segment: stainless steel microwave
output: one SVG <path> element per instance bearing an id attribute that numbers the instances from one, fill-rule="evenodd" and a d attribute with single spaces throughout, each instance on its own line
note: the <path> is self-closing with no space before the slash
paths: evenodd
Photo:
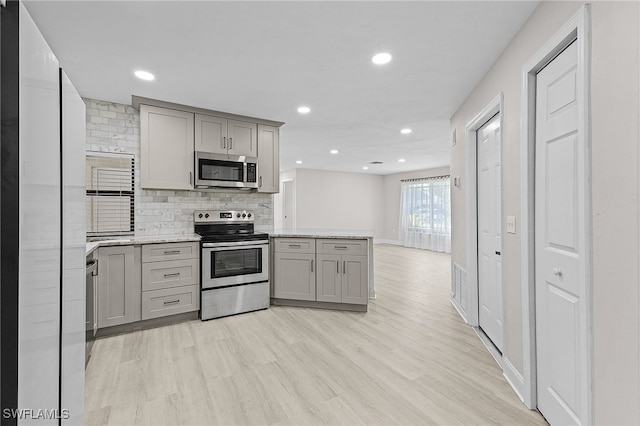
<path id="1" fill-rule="evenodd" d="M 213 188 L 220 187 L 225 188 L 254 189 L 258 189 L 258 166 L 256 157 L 227 155 L 204 152 L 195 152 L 195 188 Z"/>

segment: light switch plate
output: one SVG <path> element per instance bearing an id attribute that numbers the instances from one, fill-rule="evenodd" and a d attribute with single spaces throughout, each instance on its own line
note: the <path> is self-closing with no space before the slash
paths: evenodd
<path id="1" fill-rule="evenodd" d="M 506 229 L 508 233 L 515 234 L 516 232 L 516 217 L 514 216 L 507 216 L 506 225 Z"/>

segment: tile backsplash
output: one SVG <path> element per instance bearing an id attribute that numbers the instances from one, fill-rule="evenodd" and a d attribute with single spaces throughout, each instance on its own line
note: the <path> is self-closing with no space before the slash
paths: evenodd
<path id="1" fill-rule="evenodd" d="M 191 191 L 145 190 L 140 187 L 140 113 L 132 106 L 85 98 L 87 119 L 87 151 L 134 154 L 135 198 L 135 236 L 192 234 L 194 229 L 193 216 L 194 210 L 207 209 L 241 209 L 254 210 L 256 214 L 255 226 L 257 231 L 268 232 L 273 228 L 273 194 L 266 194 L 233 190 L 217 190 L 213 192 Z"/>

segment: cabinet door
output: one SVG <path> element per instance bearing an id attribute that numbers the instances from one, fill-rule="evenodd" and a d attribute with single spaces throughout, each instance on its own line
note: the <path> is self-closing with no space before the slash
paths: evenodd
<path id="1" fill-rule="evenodd" d="M 141 318 L 136 318 L 136 309 L 135 302 L 140 300 L 140 287 L 136 292 L 134 276 L 134 246 L 118 246 L 116 247 L 104 247 L 99 249 L 98 292 L 98 327 L 100 328 L 133 322 Z"/>
<path id="2" fill-rule="evenodd" d="M 141 184 L 142 188 L 180 190 L 189 190 L 193 188 L 194 142 L 194 114 L 180 111 L 143 105 L 141 105 Z"/>
<path id="3" fill-rule="evenodd" d="M 279 130 L 277 127 L 262 125 L 258 124 L 258 165 L 259 181 L 258 192 L 271 193 L 279 193 Z"/>
<path id="4" fill-rule="evenodd" d="M 342 264 L 340 255 L 317 255 L 317 278 L 316 301 L 342 303 L 342 276 L 341 272 Z"/>
<path id="5" fill-rule="evenodd" d="M 368 300 L 368 265 L 366 256 L 355 256 L 341 255 L 342 263 L 341 267 L 342 275 L 342 303 L 361 304 L 367 304 Z"/>
<path id="6" fill-rule="evenodd" d="M 287 253 L 278 253 L 275 255 L 274 268 L 274 298 L 301 300 L 309 300 L 314 301 L 316 298 L 315 254 Z"/>
<path id="7" fill-rule="evenodd" d="M 253 157 L 257 157 L 257 124 L 242 121 L 228 120 L 228 131 L 227 152 L 228 154 L 249 156 Z"/>
<path id="8" fill-rule="evenodd" d="M 195 151 L 226 154 L 227 152 L 227 119 L 199 114 L 195 114 Z"/>

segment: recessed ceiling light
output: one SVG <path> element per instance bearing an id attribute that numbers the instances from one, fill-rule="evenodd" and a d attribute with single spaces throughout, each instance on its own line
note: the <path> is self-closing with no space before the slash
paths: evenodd
<path id="1" fill-rule="evenodd" d="M 306 114 L 310 112 L 310 108 L 306 106 L 302 106 L 298 108 L 297 111 L 302 114 Z"/>
<path id="2" fill-rule="evenodd" d="M 334 149 L 329 152 L 332 154 L 338 154 L 338 150 Z"/>
<path id="3" fill-rule="evenodd" d="M 300 160 L 298 160 L 297 159 L 296 164 L 301 164 L 304 162 Z"/>
<path id="4" fill-rule="evenodd" d="M 401 133 L 407 135 L 405 134 L 409 134 L 412 133 L 412 129 L 406 128 L 405 128 L 400 131 Z"/>
<path id="5" fill-rule="evenodd" d="M 381 65 L 389 63 L 391 61 L 392 57 L 389 53 L 383 52 L 384 53 L 379 53 L 373 56 L 372 58 L 372 62 L 377 65 Z"/>
<path id="6" fill-rule="evenodd" d="M 399 159 L 398 161 L 402 163 L 405 162 L 405 159 Z"/>
<path id="7" fill-rule="evenodd" d="M 143 80 L 145 80 L 150 81 L 155 79 L 155 76 L 152 74 L 146 71 L 140 70 L 134 72 L 135 76 Z"/>
<path id="8" fill-rule="evenodd" d="M 361 168 L 364 170 L 368 170 L 368 168 L 369 167 L 365 166 Z"/>

